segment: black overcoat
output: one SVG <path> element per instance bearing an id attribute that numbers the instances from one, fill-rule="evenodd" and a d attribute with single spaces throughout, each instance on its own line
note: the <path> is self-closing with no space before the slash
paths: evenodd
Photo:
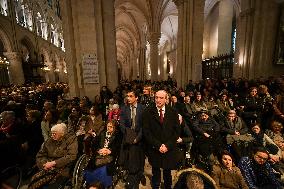
<path id="1" fill-rule="evenodd" d="M 144 139 L 145 139 L 146 154 L 152 167 L 158 168 L 169 169 L 173 170 L 177 168 L 177 150 L 178 150 L 176 142 L 178 138 L 180 133 L 180 129 L 179 124 L 178 115 L 175 110 L 170 107 L 171 106 L 166 106 L 164 116 L 163 122 L 161 125 L 159 114 L 156 106 L 151 106 L 146 109 L 143 114 L 143 128 L 142 130 Z M 169 151 L 163 154 L 159 152 L 159 149 L 162 144 L 165 144 Z"/>

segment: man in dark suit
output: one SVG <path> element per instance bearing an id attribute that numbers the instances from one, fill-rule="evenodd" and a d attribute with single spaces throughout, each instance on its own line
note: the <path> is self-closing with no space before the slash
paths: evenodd
<path id="1" fill-rule="evenodd" d="M 155 97 L 155 106 L 149 107 L 144 111 L 143 116 L 143 137 L 145 138 L 146 146 L 146 153 L 148 157 L 150 163 L 152 167 L 152 188 L 157 189 L 160 187 L 161 179 L 161 172 L 160 168 L 164 169 L 163 170 L 163 176 L 165 189 L 169 189 L 172 188 L 172 181 L 171 170 L 176 169 L 177 167 L 177 141 L 180 132 L 178 115 L 176 111 L 165 103 L 168 97 L 167 92 L 162 90 L 156 92 Z"/>
<path id="2" fill-rule="evenodd" d="M 143 173 L 144 171 L 145 157 L 141 141 L 142 137 L 142 113 L 145 107 L 137 102 L 138 98 L 137 94 L 133 91 L 129 91 L 127 94 L 128 105 L 121 108 L 121 112 L 120 119 L 120 127 L 122 131 L 123 135 L 122 149 L 121 154 L 121 159 L 120 161 L 129 174 L 128 175 L 126 185 L 125 187 L 128 189 L 138 189 L 140 181 L 144 177 Z"/>

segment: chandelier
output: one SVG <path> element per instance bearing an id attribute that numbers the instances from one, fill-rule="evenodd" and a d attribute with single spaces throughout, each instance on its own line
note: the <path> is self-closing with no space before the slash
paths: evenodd
<path id="1" fill-rule="evenodd" d="M 9 61 L 5 58 L 7 57 L 4 57 L 0 56 L 0 65 L 7 65 L 5 66 L 9 65 Z"/>

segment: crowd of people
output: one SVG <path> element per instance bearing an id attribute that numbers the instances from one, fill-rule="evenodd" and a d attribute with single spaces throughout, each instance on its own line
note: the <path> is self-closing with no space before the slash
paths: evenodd
<path id="1" fill-rule="evenodd" d="M 284 181 L 284 136 L 282 131 L 284 122 L 284 76 L 277 77 L 259 78 L 255 80 L 235 79 L 224 79 L 218 80 L 208 79 L 195 83 L 189 81 L 185 88 L 178 88 L 175 80 L 169 78 L 165 81 L 156 82 L 144 81 L 122 81 L 113 92 L 103 85 L 99 94 L 91 99 L 86 96 L 81 98 L 70 96 L 67 84 L 62 83 L 16 86 L 0 89 L 1 102 L 0 152 L 4 152 L 0 157 L 0 172 L 8 167 L 16 164 L 21 166 L 25 177 L 32 176 L 29 188 L 38 188 L 47 185 L 51 188 L 60 186 L 70 178 L 72 169 L 77 160 L 82 154 L 86 155 L 89 161 L 86 169 L 94 170 L 102 166 L 106 167 L 107 175 L 111 177 L 116 166 L 120 166 L 128 172 L 125 181 L 125 188 L 138 189 L 140 184 L 145 185 L 146 180 L 144 170 L 146 157 L 152 168 L 151 184 L 153 189 L 158 189 L 163 179 L 164 188 L 193 188 L 196 183 L 202 189 L 206 185 L 198 175 L 189 173 L 185 176 L 184 183 L 178 182 L 174 186 L 171 171 L 183 169 L 187 167 L 197 167 L 212 177 L 219 188 L 282 188 Z M 110 187 L 108 180 L 102 184 L 96 180 L 90 179 L 88 187 Z M 161 169 L 164 174 L 161 180 Z"/>

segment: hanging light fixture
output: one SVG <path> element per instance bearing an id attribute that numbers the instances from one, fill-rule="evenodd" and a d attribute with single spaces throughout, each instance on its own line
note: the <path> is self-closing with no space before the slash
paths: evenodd
<path id="1" fill-rule="evenodd" d="M 9 61 L 5 58 L 7 57 L 4 57 L 0 56 L 0 65 L 4 65 L 8 66 L 9 65 Z"/>

